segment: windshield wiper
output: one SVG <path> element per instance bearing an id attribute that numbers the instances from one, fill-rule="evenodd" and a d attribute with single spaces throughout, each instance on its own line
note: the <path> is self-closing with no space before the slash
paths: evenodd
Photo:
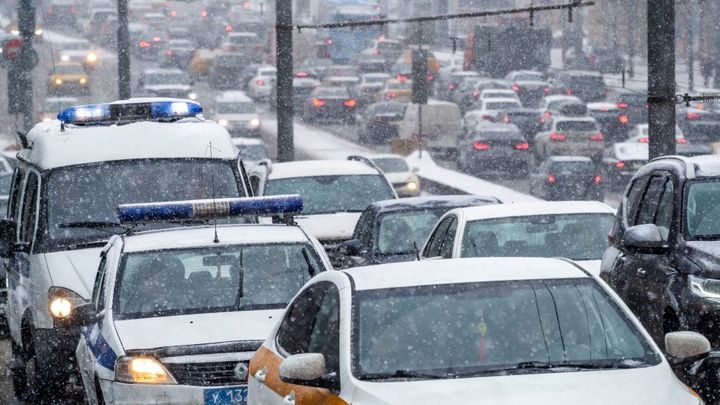
<path id="1" fill-rule="evenodd" d="M 78 221 L 72 222 L 62 223 L 58 225 L 57 224 L 58 228 L 84 228 L 93 229 L 116 228 L 126 228 L 123 224 L 115 222 L 101 221 Z"/>
<path id="2" fill-rule="evenodd" d="M 711 241 L 720 239 L 720 234 L 711 234 L 709 235 L 696 235 L 692 237 L 696 240 L 703 241 Z"/>
<path id="3" fill-rule="evenodd" d="M 628 363 L 624 360 L 601 360 L 595 361 L 589 360 L 587 361 L 574 361 L 552 362 L 533 361 L 523 362 L 508 366 L 493 367 L 470 371 L 465 373 L 459 372 L 454 376 L 467 376 L 507 372 L 522 370 L 541 370 L 564 369 L 588 370 L 611 369 L 627 369 L 636 367 L 645 363 L 640 362 L 633 364 Z"/>
<path id="4" fill-rule="evenodd" d="M 406 369 L 400 369 L 390 373 L 376 373 L 364 374 L 362 377 L 363 380 L 375 380 L 394 379 L 398 378 L 403 379 L 434 379 L 453 378 L 453 375 L 447 374 L 435 374 L 421 371 Z"/>

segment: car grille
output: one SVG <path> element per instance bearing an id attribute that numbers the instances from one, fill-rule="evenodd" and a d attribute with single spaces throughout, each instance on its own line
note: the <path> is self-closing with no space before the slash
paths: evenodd
<path id="1" fill-rule="evenodd" d="M 227 362 L 192 363 L 186 364 L 164 364 L 179 385 L 205 386 L 219 386 L 245 384 L 247 383 L 247 378 L 240 380 L 235 375 L 235 369 L 238 363 L 243 363 L 248 367 L 249 361 L 231 361 Z"/>

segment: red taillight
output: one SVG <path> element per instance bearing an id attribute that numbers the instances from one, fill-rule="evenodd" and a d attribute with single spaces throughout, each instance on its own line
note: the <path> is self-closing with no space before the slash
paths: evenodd
<path id="1" fill-rule="evenodd" d="M 700 113 L 692 112 L 687 112 L 687 119 L 692 120 L 698 119 L 702 116 L 701 115 Z"/>
<path id="2" fill-rule="evenodd" d="M 202 18 L 203 17 L 207 17 L 208 16 L 208 12 L 206 10 L 202 10 L 200 14 Z"/>
<path id="3" fill-rule="evenodd" d="M 408 77 L 406 75 L 398 74 L 396 78 L 400 81 L 404 81 L 408 80 Z"/>
<path id="4" fill-rule="evenodd" d="M 428 78 L 428 81 L 433 81 L 434 79 L 434 75 L 430 74 L 429 74 L 427 78 Z"/>
<path id="5" fill-rule="evenodd" d="M 547 177 L 547 182 L 550 184 L 555 184 L 557 181 L 557 179 L 555 175 L 553 174 L 548 174 Z"/>
<path id="6" fill-rule="evenodd" d="M 265 81 L 262 79 L 258 79 L 257 78 L 256 83 L 259 86 L 263 86 L 265 85 Z"/>
<path id="7" fill-rule="evenodd" d="M 502 119 L 502 122 L 506 124 L 508 124 L 512 121 L 511 120 L 509 115 L 504 115 Z"/>
<path id="8" fill-rule="evenodd" d="M 388 91 L 386 94 L 386 98 L 390 99 L 392 98 L 396 98 L 397 94 L 396 93 L 392 91 Z"/>
<path id="9" fill-rule="evenodd" d="M 618 169 L 622 169 L 625 168 L 626 165 L 624 161 L 618 161 L 615 163 L 615 167 Z"/>
<path id="10" fill-rule="evenodd" d="M 333 39 L 331 38 L 327 38 L 325 41 L 326 44 L 328 45 L 332 45 L 333 43 Z"/>
<path id="11" fill-rule="evenodd" d="M 71 14 L 77 14 L 77 7 L 73 5 L 74 6 L 71 6 L 70 10 Z"/>
<path id="12" fill-rule="evenodd" d="M 681 144 L 685 144 L 687 143 L 687 139 L 685 138 L 676 138 L 676 143 Z"/>
<path id="13" fill-rule="evenodd" d="M 619 118 L 618 117 L 620 123 L 624 125 L 628 123 L 629 121 L 629 120 L 628 116 L 623 114 L 624 115 L 620 115 Z"/>
<path id="14" fill-rule="evenodd" d="M 139 42 L 139 47 L 142 48 L 146 48 L 150 46 L 150 43 L 146 41 L 143 40 Z"/>
<path id="15" fill-rule="evenodd" d="M 589 141 L 604 141 L 604 137 L 602 133 L 598 133 L 591 135 L 589 139 L 591 140 Z"/>
<path id="16" fill-rule="evenodd" d="M 448 86 L 448 90 L 454 90 L 456 86 L 455 85 L 454 83 L 449 83 Z"/>
<path id="17" fill-rule="evenodd" d="M 166 53 L 168 56 L 172 56 L 173 52 L 172 50 L 168 49 L 167 51 L 166 49 Z"/>
<path id="18" fill-rule="evenodd" d="M 243 7 L 244 9 L 248 9 L 252 6 L 251 5 L 249 1 L 245 1 L 244 3 L 243 1 Z"/>
<path id="19" fill-rule="evenodd" d="M 473 146 L 475 150 L 481 151 L 485 151 L 490 149 L 490 144 L 482 142 L 474 142 Z"/>
<path id="20" fill-rule="evenodd" d="M 594 182 L 597 186 L 598 185 L 602 183 L 602 176 L 600 175 L 595 175 L 594 178 Z"/>
<path id="21" fill-rule="evenodd" d="M 520 91 L 520 86 L 516 84 L 513 84 L 511 87 L 513 91 L 518 92 Z"/>
<path id="22" fill-rule="evenodd" d="M 298 78 L 305 78 L 310 76 L 309 72 L 301 71 L 295 73 L 294 76 Z"/>
<path id="23" fill-rule="evenodd" d="M 48 14 L 53 14 L 54 12 L 54 8 L 51 4 L 48 8 Z"/>
<path id="24" fill-rule="evenodd" d="M 627 109 L 629 107 L 627 103 L 624 103 L 620 102 L 616 104 L 616 107 L 620 109 Z"/>
<path id="25" fill-rule="evenodd" d="M 169 15 L 172 17 L 176 17 L 177 15 L 177 11 L 175 10 L 171 10 L 173 11 L 170 11 Z"/>
<path id="26" fill-rule="evenodd" d="M 571 96 L 573 95 L 573 93 L 572 89 L 568 88 L 566 88 L 565 91 L 566 95 Z"/>
<path id="27" fill-rule="evenodd" d="M 356 106 L 356 100 L 352 99 L 348 99 L 343 102 L 344 105 L 351 108 Z"/>
<path id="28" fill-rule="evenodd" d="M 515 147 L 516 150 L 528 150 L 529 148 L 529 143 L 527 142 L 523 142 L 516 144 Z"/>
<path id="29" fill-rule="evenodd" d="M 315 98 L 312 101 L 312 105 L 315 107 L 320 107 L 326 105 L 326 102 L 322 100 Z"/>
<path id="30" fill-rule="evenodd" d="M 233 27 L 230 25 L 226 25 L 224 28 L 225 32 L 231 32 L 233 31 Z"/>
<path id="31" fill-rule="evenodd" d="M 640 137 L 638 141 L 640 143 L 649 143 L 649 137 Z"/>
<path id="32" fill-rule="evenodd" d="M 551 90 L 550 87 L 545 87 L 544 89 L 544 93 L 546 94 L 550 93 Z"/>
<path id="33" fill-rule="evenodd" d="M 152 42 L 160 42 L 161 40 L 161 38 L 156 36 L 157 37 L 153 37 L 152 40 Z"/>
<path id="34" fill-rule="evenodd" d="M 488 114 L 483 114 L 482 117 L 483 120 L 487 120 L 492 121 L 494 120 L 493 116 Z"/>
<path id="35" fill-rule="evenodd" d="M 549 135 L 549 139 L 553 141 L 563 142 L 567 139 L 565 135 L 560 133 L 559 133 L 554 132 Z"/>
<path id="36" fill-rule="evenodd" d="M 379 55 L 380 53 L 378 49 L 376 48 L 374 48 L 372 53 L 374 54 L 372 55 Z"/>
<path id="37" fill-rule="evenodd" d="M 472 94 L 472 95 L 475 99 L 479 99 L 480 95 L 481 94 L 477 91 L 474 91 Z"/>

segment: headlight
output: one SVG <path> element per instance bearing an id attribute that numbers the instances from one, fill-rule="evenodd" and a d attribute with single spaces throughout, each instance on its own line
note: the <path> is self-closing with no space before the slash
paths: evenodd
<path id="1" fill-rule="evenodd" d="M 96 62 L 98 58 L 96 54 L 94 53 L 90 53 L 86 56 L 86 60 L 91 63 L 92 63 Z"/>
<path id="2" fill-rule="evenodd" d="M 40 28 L 39 28 L 35 30 L 35 35 L 37 35 L 38 36 L 43 34 L 44 32 L 44 30 Z"/>
<path id="3" fill-rule="evenodd" d="M 218 122 L 218 124 L 224 127 L 227 127 L 229 123 L 228 122 L 226 119 L 219 119 Z"/>
<path id="4" fill-rule="evenodd" d="M 688 278 L 691 292 L 697 296 L 715 302 L 720 303 L 720 280 L 703 278 L 697 276 L 689 275 Z"/>
<path id="5" fill-rule="evenodd" d="M 51 287 L 48 293 L 48 309 L 51 315 L 56 318 L 66 318 L 70 316 L 74 308 L 85 303 L 85 300 L 79 295 L 73 291 L 62 287 Z"/>
<path id="6" fill-rule="evenodd" d="M 188 98 L 192 100 L 196 100 L 197 96 L 197 94 L 193 92 L 191 92 L 188 94 Z"/>
<path id="7" fill-rule="evenodd" d="M 62 54 L 64 55 L 61 55 L 60 60 L 64 62 L 68 62 L 70 60 L 70 56 L 66 54 Z"/>
<path id="8" fill-rule="evenodd" d="M 117 361 L 115 369 L 115 379 L 120 382 L 133 383 L 156 384 L 176 384 L 175 380 L 160 362 L 153 358 L 149 357 L 122 357 Z"/>
<path id="9" fill-rule="evenodd" d="M 87 83 L 87 79 L 83 77 L 84 78 L 80 78 L 79 83 L 81 84 L 85 84 Z"/>
<path id="10" fill-rule="evenodd" d="M 57 85 L 61 85 L 63 82 L 63 80 L 59 78 L 56 78 L 54 82 Z"/>
<path id="11" fill-rule="evenodd" d="M 407 188 L 409 191 L 413 191 L 417 190 L 418 186 L 417 182 L 411 181 L 407 183 Z"/>
<path id="12" fill-rule="evenodd" d="M 20 33 L 19 29 L 12 29 L 10 32 L 11 34 L 15 36 L 20 34 Z"/>
<path id="13" fill-rule="evenodd" d="M 257 128 L 259 127 L 261 122 L 260 121 L 258 118 L 254 118 L 249 121 L 249 126 L 252 128 Z"/>
<path id="14" fill-rule="evenodd" d="M 48 122 L 52 121 L 52 118 L 48 117 L 45 117 L 41 120 L 44 122 Z"/>

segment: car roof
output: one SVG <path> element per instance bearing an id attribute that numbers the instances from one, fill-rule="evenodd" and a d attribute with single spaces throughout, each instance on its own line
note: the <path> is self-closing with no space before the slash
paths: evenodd
<path id="1" fill-rule="evenodd" d="M 162 122 L 139 121 L 121 125 L 105 125 L 83 126 L 67 125 L 61 131 L 61 123 L 56 120 L 36 124 L 28 134 L 28 140 L 31 144 L 31 148 L 20 151 L 20 157 L 34 163 L 42 170 L 59 167 L 107 161 L 156 158 L 207 158 L 207 147 L 211 141 L 213 146 L 213 157 L 217 159 L 236 159 L 237 151 L 226 129 L 213 122 L 196 119 L 186 119 L 172 123 Z"/>
<path id="2" fill-rule="evenodd" d="M 148 68 L 150 69 L 146 69 L 142 72 L 145 74 L 185 74 L 187 73 L 182 70 L 169 68 L 171 69 L 163 68 Z"/>
<path id="3" fill-rule="evenodd" d="M 685 176 L 690 179 L 701 177 L 720 177 L 720 155 L 703 155 L 701 156 L 688 157 L 680 156 L 664 156 L 653 160 L 638 171 L 635 176 L 636 177 L 643 175 L 650 171 L 659 165 L 669 162 L 679 163 L 684 168 Z"/>
<path id="4" fill-rule="evenodd" d="M 220 244 L 214 242 L 215 228 L 211 225 L 192 227 L 181 227 L 141 232 L 124 236 L 124 244 L 123 251 L 128 252 L 146 251 L 166 249 L 178 249 L 205 246 L 211 246 L 241 244 L 259 244 L 288 242 L 293 243 L 310 241 L 308 237 L 300 227 L 294 226 L 266 224 L 236 224 L 232 225 L 217 225 L 217 233 Z"/>
<path id="5" fill-rule="evenodd" d="M 592 122 L 597 122 L 595 118 L 594 117 L 586 116 L 580 116 L 576 117 L 572 116 L 556 116 L 554 119 L 555 122 L 577 121 Z"/>
<path id="6" fill-rule="evenodd" d="M 309 160 L 307 161 L 300 161 L 277 163 L 272 165 L 271 171 L 268 177 L 270 179 L 278 179 L 302 177 L 342 175 L 378 175 L 379 173 L 375 168 L 359 161 L 343 160 Z"/>
<path id="7" fill-rule="evenodd" d="M 443 196 L 434 196 L 414 197 L 379 201 L 372 204 L 378 211 L 383 212 L 399 211 L 434 208 L 446 208 L 450 209 L 475 205 L 498 203 L 500 202 L 497 198 L 490 196 L 466 195 L 445 195 Z"/>
<path id="8" fill-rule="evenodd" d="M 649 158 L 649 146 L 647 143 L 633 142 L 619 142 L 614 144 L 612 148 L 616 158 L 619 160 L 638 160 L 647 161 Z"/>
<path id="9" fill-rule="evenodd" d="M 580 156 L 551 156 L 547 159 L 554 162 L 592 162 L 592 159 L 588 157 Z"/>
<path id="10" fill-rule="evenodd" d="M 581 101 L 578 97 L 574 96 L 562 95 L 550 95 L 544 97 L 544 100 L 550 102 L 563 100 L 570 101 Z"/>
<path id="11" fill-rule="evenodd" d="M 233 91 L 224 91 L 214 98 L 216 102 L 252 102 L 254 101 L 243 92 L 235 90 Z"/>
<path id="12" fill-rule="evenodd" d="M 546 258 L 519 258 L 472 258 L 414 261 L 352 268 L 342 271 L 352 278 L 353 284 L 356 291 L 422 286 L 485 282 L 511 281 L 549 279 L 575 279 L 592 278 L 587 273 L 572 262 L 560 259 Z"/>
<path id="13" fill-rule="evenodd" d="M 530 216 L 537 215 L 550 215 L 571 214 L 594 213 L 603 213 L 614 214 L 615 210 L 609 206 L 601 202 L 593 201 L 545 201 L 541 202 L 518 203 L 460 208 L 452 211 L 461 211 L 467 221 L 497 218 Z"/>

